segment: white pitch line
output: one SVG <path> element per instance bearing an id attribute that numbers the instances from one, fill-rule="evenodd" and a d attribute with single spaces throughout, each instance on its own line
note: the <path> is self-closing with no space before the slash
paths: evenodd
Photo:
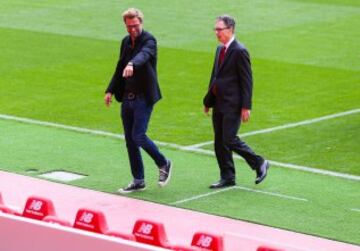
<path id="1" fill-rule="evenodd" d="M 124 135 L 107 132 L 103 131 L 90 129 L 71 126 L 55 123 L 36 120 L 35 119 L 23 118 L 9 115 L 1 114 L 0 115 L 0 119 L 15 121 L 31 124 L 39 125 L 49 127 L 59 128 L 71 131 L 74 131 L 83 133 L 87 133 L 97 135 L 106 136 L 116 138 L 124 139 Z"/>
<path id="2" fill-rule="evenodd" d="M 96 135 L 104 136 L 113 138 L 124 139 L 124 135 L 118 134 L 97 130 L 89 129 L 49 122 L 46 122 L 33 119 L 25 118 L 2 114 L 0 114 L 0 119 L 20 122 L 24 123 L 50 127 L 63 129 L 82 133 L 86 133 Z M 358 176 L 347 174 L 330 171 L 315 168 L 296 165 L 289 163 L 283 163 L 269 160 L 271 164 L 291 169 L 301 170 L 302 171 L 324 175 L 342 178 L 352 180 L 360 180 L 360 176 Z M 213 156 L 215 156 L 214 151 L 209 150 L 190 147 L 186 146 L 182 146 L 177 144 L 158 141 L 153 141 L 158 145 L 167 147 L 188 152 L 191 152 Z M 235 158 L 243 160 L 240 156 L 234 155 Z"/>
<path id="3" fill-rule="evenodd" d="M 359 176 L 348 174 L 332 171 L 325 170 L 311 167 L 309 167 L 287 163 L 277 162 L 279 161 L 268 160 L 271 164 L 277 166 L 286 168 L 291 169 L 298 170 L 306 172 L 314 173 L 328 176 L 341 178 L 351 180 L 360 181 L 360 176 Z M 183 146 L 182 150 L 192 152 L 213 156 L 215 155 L 214 151 L 210 150 L 202 149 L 189 149 Z M 236 159 L 244 160 L 243 158 L 237 155 L 232 156 Z"/>
<path id="4" fill-rule="evenodd" d="M 259 193 L 272 196 L 279 197 L 285 199 L 295 200 L 304 201 L 308 201 L 307 199 L 291 196 L 285 195 L 278 193 L 271 192 L 260 190 L 249 188 L 241 186 L 232 186 L 234 187 L 230 187 L 223 189 L 222 189 L 212 192 L 204 194 L 199 195 L 185 199 L 170 203 L 172 205 L 176 205 L 195 200 L 213 195 L 219 193 L 224 192 L 230 190 L 237 189 L 246 191 L 251 192 Z"/>
<path id="5" fill-rule="evenodd" d="M 350 211 L 360 212 L 360 209 L 354 208 L 349 210 L 352 210 Z"/>
<path id="6" fill-rule="evenodd" d="M 270 164 L 272 164 L 276 166 L 285 167 L 291 169 L 293 169 L 308 172 L 315 173 L 328 176 L 337 177 L 352 180 L 360 181 L 360 176 L 359 176 L 348 174 L 332 171 L 331 171 L 320 169 L 309 167 L 297 165 L 289 163 L 283 163 L 276 161 L 269 160 Z"/>
<path id="7" fill-rule="evenodd" d="M 252 192 L 260 193 L 268 195 L 282 198 L 287 199 L 303 201 L 305 201 L 307 202 L 308 200 L 304 198 L 301 198 L 292 196 L 284 195 L 279 193 L 269 192 L 261 190 L 253 189 L 245 187 L 239 186 L 237 186 L 234 188 L 247 191 Z"/>
<path id="8" fill-rule="evenodd" d="M 312 119 L 282 125 L 265 129 L 258 130 L 249 132 L 248 133 L 240 134 L 239 137 L 242 138 L 249 136 L 260 134 L 269 133 L 280 130 L 311 124 L 319 122 L 326 120 L 333 119 L 339 117 L 345 116 L 360 112 L 360 108 L 356 109 L 355 109 L 339 113 L 329 115 Z M 186 146 L 186 148 L 190 148 L 189 149 L 202 147 L 213 143 L 213 141 L 209 141 L 205 142 L 192 145 Z"/>
<path id="9" fill-rule="evenodd" d="M 223 188 L 225 189 L 220 189 L 216 191 L 204 194 L 203 194 L 189 198 L 181 200 L 180 200 L 169 204 L 173 205 L 176 205 L 184 203 L 190 201 L 198 199 L 212 195 L 223 192 L 230 190 L 235 189 L 234 185 L 233 187 Z"/>
<path id="10" fill-rule="evenodd" d="M 72 126 L 65 125 L 57 123 L 42 121 L 37 120 L 33 119 L 18 117 L 9 115 L 1 114 L 0 115 L 0 119 L 14 121 L 16 121 L 29 124 L 33 124 L 47 127 L 51 127 L 63 129 L 71 131 L 96 135 L 103 136 L 111 137 L 112 138 L 125 139 L 125 136 L 122 134 L 117 134 L 109 132 L 98 130 L 91 129 Z M 181 149 L 184 147 L 183 146 L 171 143 L 164 142 L 158 141 L 153 141 L 157 144 L 162 146 L 166 146 L 177 149 Z"/>

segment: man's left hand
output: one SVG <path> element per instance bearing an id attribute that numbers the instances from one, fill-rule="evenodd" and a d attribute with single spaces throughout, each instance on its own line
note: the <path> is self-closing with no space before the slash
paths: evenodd
<path id="1" fill-rule="evenodd" d="M 250 110 L 245 108 L 242 108 L 241 111 L 241 121 L 243 122 L 247 122 L 250 118 Z"/>

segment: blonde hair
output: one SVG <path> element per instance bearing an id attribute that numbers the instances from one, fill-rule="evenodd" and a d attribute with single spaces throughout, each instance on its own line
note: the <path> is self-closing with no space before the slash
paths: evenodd
<path id="1" fill-rule="evenodd" d="M 139 19 L 142 24 L 143 22 L 144 16 L 142 12 L 139 10 L 135 8 L 130 8 L 128 9 L 122 13 L 122 16 L 125 23 L 126 19 L 127 18 L 131 19 L 136 17 L 137 18 Z"/>

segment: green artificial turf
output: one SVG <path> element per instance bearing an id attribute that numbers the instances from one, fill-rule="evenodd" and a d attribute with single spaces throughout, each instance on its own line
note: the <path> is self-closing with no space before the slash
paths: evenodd
<path id="1" fill-rule="evenodd" d="M 254 183 L 255 175 L 243 161 L 237 160 L 237 181 L 239 188 L 187 201 L 180 201 L 209 193 L 208 185 L 218 179 L 218 170 L 215 157 L 164 148 L 160 150 L 175 163 L 171 182 L 166 188 L 159 188 L 157 184 L 158 171 L 154 163 L 148 156 L 144 154 L 147 191 L 131 194 L 131 197 L 152 201 L 160 203 L 253 222 L 320 236 L 347 242 L 360 243 L 356 227 L 360 224 L 358 212 L 350 210 L 360 207 L 357 199 L 360 195 L 360 182 L 281 168 L 274 166 L 269 170 L 269 176 L 263 184 L 256 186 Z M 9 121 L 0 120 L 0 125 L 2 129 L 0 133 L 0 169 L 34 177 L 47 172 L 59 170 L 83 174 L 85 178 L 68 183 L 77 186 L 116 194 L 117 189 L 128 184 L 131 179 L 125 144 L 123 140 L 68 131 L 36 125 L 32 125 Z M 258 192 L 273 193 L 297 198 L 291 199 L 265 194 Z"/>
<path id="2" fill-rule="evenodd" d="M 359 146 L 360 130 L 359 132 L 360 114 L 353 114 L 345 117 L 322 121 L 309 125 L 305 125 L 267 133 L 242 138 L 247 143 L 259 154 L 265 153 L 265 157 L 285 163 L 290 163 L 300 165 L 313 167 L 321 169 L 330 170 L 342 173 L 348 173 L 360 176 L 359 161 L 359 157 L 355 153 L 360 151 Z M 204 148 L 213 150 L 213 145 L 209 144 Z"/>
<path id="3" fill-rule="evenodd" d="M 146 1 L 44 0 L 38 1 L 2 0 L 0 11 L 0 116 L 4 114 L 115 133 L 123 133 L 119 113 L 119 105 L 115 101 L 109 109 L 103 104 L 104 91 L 113 73 L 118 57 L 120 40 L 126 34 L 120 13 L 129 7 L 139 7 L 145 14 L 144 27 L 155 35 L 158 41 L 158 72 L 163 98 L 155 107 L 149 127 L 149 136 L 155 140 L 186 146 L 209 141 L 213 139 L 211 120 L 202 113 L 202 98 L 207 88 L 217 42 L 213 30 L 215 16 L 226 13 L 236 17 L 236 37 L 244 43 L 251 53 L 254 81 L 253 109 L 250 122 L 242 125 L 240 134 L 359 109 L 360 85 L 360 65 L 358 49 L 360 41 L 360 3 L 356 0 L 248 0 L 244 1 L 216 0 Z M 359 182 L 273 167 L 264 185 L 253 187 L 254 176 L 243 161 L 236 160 L 240 186 L 308 198 L 308 202 L 286 200 L 238 189 L 180 204 L 178 206 L 303 232 L 360 244 L 356 230 L 359 223 L 359 213 L 349 209 L 358 208 Z M 124 143 L 119 140 L 0 120 L 0 169 L 33 176 L 52 170 L 64 170 L 90 175 L 71 184 L 112 193 L 131 179 Z M 359 112 L 313 124 L 245 137 L 245 141 L 259 153 L 274 161 L 358 175 L 360 127 Z M 215 158 L 166 148 L 162 150 L 176 163 L 171 184 L 164 191 L 156 187 L 157 171 L 149 157 L 145 155 L 148 190 L 133 197 L 168 204 L 210 191 L 206 187 L 219 178 Z M 30 169 L 37 169 L 34 173 L 26 172 Z M 210 143 L 205 149 L 213 148 Z"/>

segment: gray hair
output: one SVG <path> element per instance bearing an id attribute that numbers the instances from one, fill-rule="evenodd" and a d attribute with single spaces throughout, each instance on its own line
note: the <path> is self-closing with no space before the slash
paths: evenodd
<path id="1" fill-rule="evenodd" d="M 235 19 L 229 15 L 225 15 L 227 14 L 219 16 L 215 19 L 218 21 L 223 21 L 226 26 L 227 27 L 232 28 L 233 32 L 235 29 Z"/>

